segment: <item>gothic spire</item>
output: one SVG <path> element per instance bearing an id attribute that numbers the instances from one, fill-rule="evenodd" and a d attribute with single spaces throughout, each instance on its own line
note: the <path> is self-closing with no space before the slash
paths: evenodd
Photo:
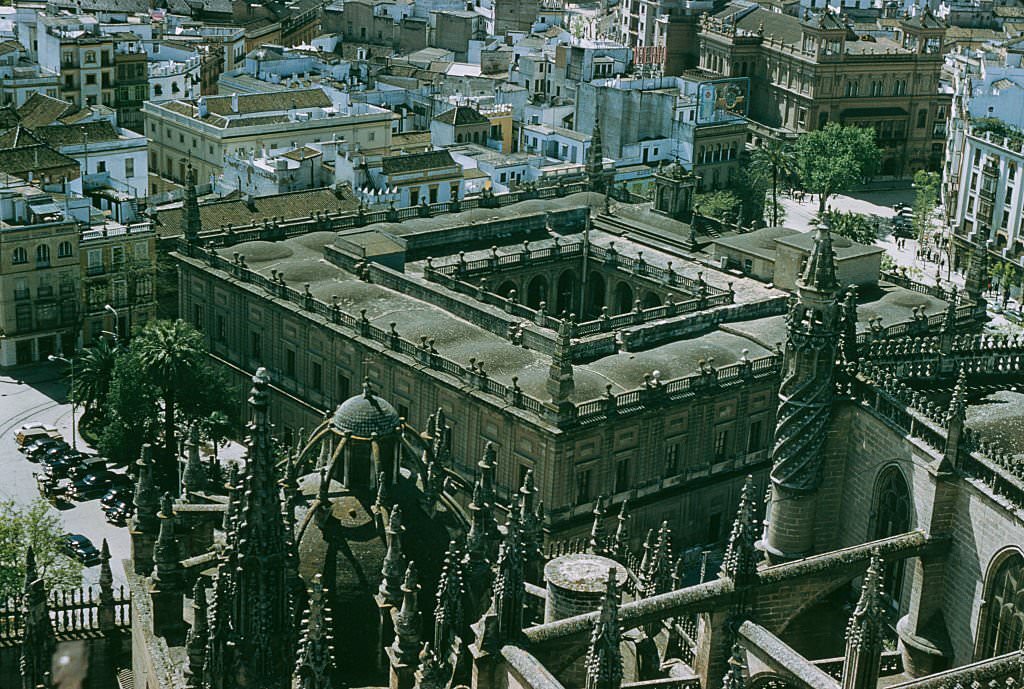
<path id="1" fill-rule="evenodd" d="M 461 553 L 454 539 L 450 544 L 445 557 L 438 583 L 434 616 L 433 648 L 443 657 L 447 657 L 455 639 L 461 631 L 463 622 L 463 604 L 465 589 L 461 566 Z"/>
<path id="2" fill-rule="evenodd" d="M 825 292 L 834 292 L 839 286 L 836 278 L 834 256 L 829 228 L 824 221 L 818 223 L 814 238 L 814 243 L 800 280 L 801 286 Z"/>
<path id="3" fill-rule="evenodd" d="M 445 661 L 441 654 L 432 648 L 430 642 L 426 642 L 419 656 L 419 666 L 415 672 L 415 680 L 414 689 L 447 689 L 449 684 Z"/>
<path id="4" fill-rule="evenodd" d="M 281 631 L 294 629 L 293 593 L 296 576 L 277 482 L 274 472 L 275 459 L 267 410 L 270 378 L 265 368 L 259 368 L 253 378 L 253 386 L 249 399 L 251 414 L 245 472 L 237 498 L 239 504 L 232 531 L 227 540 L 226 557 L 219 568 L 217 596 L 217 606 L 226 605 L 223 628 L 213 638 L 211 663 L 224 669 L 213 676 L 213 689 L 233 689 L 258 677 L 266 686 L 287 686 L 294 670 L 294 635 Z"/>
<path id="5" fill-rule="evenodd" d="M 737 511 L 722 564 L 721 573 L 734 581 L 737 586 L 744 586 L 756 581 L 758 563 L 761 557 L 755 546 L 758 536 L 755 515 L 753 477 L 748 475 L 743 486 Z"/>
<path id="6" fill-rule="evenodd" d="M 660 525 L 655 543 L 650 580 L 653 586 L 653 593 L 658 594 L 670 591 L 673 574 L 673 564 L 671 550 L 671 533 L 667 521 L 663 521 Z"/>
<path id="7" fill-rule="evenodd" d="M 966 421 L 967 393 L 967 382 L 965 370 L 961 368 L 958 375 L 958 379 L 952 394 L 946 418 L 946 442 L 942 459 L 940 465 L 940 471 L 949 472 L 960 466 L 961 445 Z"/>
<path id="8" fill-rule="evenodd" d="M 55 633 L 51 622 L 44 582 L 38 575 L 34 552 L 30 544 L 26 551 L 26 576 L 21 613 L 24 627 L 21 642 L 20 666 L 21 684 L 22 689 L 36 689 L 51 686 L 51 670 L 56 643 Z"/>
<path id="9" fill-rule="evenodd" d="M 159 534 L 154 547 L 154 565 L 153 581 L 159 584 L 162 590 L 177 590 L 183 583 L 183 571 L 180 563 L 181 557 L 179 544 L 175 534 L 175 516 L 173 510 L 173 503 L 170 493 L 165 492 L 161 500 L 161 509 L 158 515 L 160 521 Z"/>
<path id="10" fill-rule="evenodd" d="M 877 685 L 883 640 L 883 631 L 885 619 L 885 606 L 882 599 L 883 577 L 883 568 L 879 552 L 872 552 L 871 560 L 863 581 L 860 599 L 848 623 L 846 633 L 846 650 L 843 668 L 842 685 L 843 689 L 872 689 Z"/>
<path id="11" fill-rule="evenodd" d="M 840 353 L 844 362 L 853 363 L 858 360 L 857 329 L 858 317 L 857 312 L 856 289 L 853 285 L 846 290 L 841 306 L 841 316 Z"/>
<path id="12" fill-rule="evenodd" d="M 197 176 L 194 167 L 189 163 L 186 175 L 182 219 L 182 231 L 187 242 L 194 243 L 198 240 L 202 227 L 196 189 Z"/>
<path id="13" fill-rule="evenodd" d="M 154 465 L 152 447 L 148 442 L 142 445 L 139 459 L 136 463 L 138 467 L 134 498 L 135 511 L 134 530 L 154 535 L 158 529 L 159 521 L 157 517 L 157 513 L 159 506 L 159 494 L 154 483 Z"/>
<path id="14" fill-rule="evenodd" d="M 206 472 L 200 457 L 200 446 L 198 426 L 193 423 L 189 429 L 187 448 L 187 462 L 182 477 L 183 491 L 185 495 L 192 496 L 206 489 Z"/>
<path id="15" fill-rule="evenodd" d="M 203 672 L 206 656 L 206 649 L 209 639 L 209 627 L 207 615 L 206 585 L 203 577 L 199 577 L 196 582 L 192 599 L 193 621 L 186 638 L 186 651 L 188 660 L 186 669 L 187 685 L 188 689 L 201 689 L 203 685 Z"/>
<path id="16" fill-rule="evenodd" d="M 621 564 L 625 564 L 624 560 L 628 554 L 628 520 L 630 515 L 628 513 L 628 498 L 621 503 L 617 518 L 617 523 L 610 550 L 611 555 L 619 560 Z"/>
<path id="17" fill-rule="evenodd" d="M 395 658 L 403 665 L 414 666 L 417 660 L 420 647 L 422 623 L 418 603 L 419 587 L 416 567 L 414 562 L 410 562 L 406 570 L 401 588 L 402 596 L 401 608 L 395 618 L 395 637 L 392 648 Z"/>
<path id="18" fill-rule="evenodd" d="M 603 522 L 605 515 L 604 496 L 598 496 L 595 501 L 592 513 L 592 526 L 588 543 L 588 551 L 597 555 L 603 555 L 606 550 L 606 539 Z"/>
<path id="19" fill-rule="evenodd" d="M 599 617 L 594 627 L 585 662 L 586 673 L 585 678 L 585 689 L 619 689 L 623 676 L 623 661 L 620 650 L 621 636 L 621 629 L 618 618 L 619 594 L 617 583 L 617 574 L 615 569 L 609 569 L 605 595 L 603 599 Z"/>
<path id="20" fill-rule="evenodd" d="M 321 573 L 314 576 L 309 595 L 309 601 L 304 614 L 300 639 L 297 650 L 297 658 L 293 684 L 293 689 L 332 689 L 332 678 L 335 671 L 334 658 L 333 619 L 327 591 L 323 587 Z"/>
<path id="21" fill-rule="evenodd" d="M 491 647 L 497 647 L 518 637 L 522 632 L 525 598 L 525 582 L 523 576 L 523 564 L 521 558 L 521 548 L 514 530 L 501 542 L 497 558 L 496 571 L 492 589 L 492 598 L 490 611 L 485 617 L 485 625 L 486 637 L 482 644 Z"/>
<path id="22" fill-rule="evenodd" d="M 379 589 L 381 595 L 389 604 L 397 606 L 402 602 L 402 593 L 403 573 L 405 569 L 405 563 L 402 549 L 401 538 L 404 528 L 402 521 L 402 512 L 400 506 L 395 504 L 390 512 L 385 532 L 387 549 L 382 565 L 382 577 Z"/>

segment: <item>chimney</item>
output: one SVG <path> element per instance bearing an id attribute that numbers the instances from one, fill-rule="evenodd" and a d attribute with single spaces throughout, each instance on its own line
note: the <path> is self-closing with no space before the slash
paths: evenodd
<path id="1" fill-rule="evenodd" d="M 204 96 L 200 96 L 197 102 L 198 114 L 198 118 L 204 118 L 208 116 L 208 109 L 206 100 Z"/>
<path id="2" fill-rule="evenodd" d="M 231 111 L 234 113 L 238 113 L 239 108 L 238 95 L 236 92 L 231 95 Z"/>

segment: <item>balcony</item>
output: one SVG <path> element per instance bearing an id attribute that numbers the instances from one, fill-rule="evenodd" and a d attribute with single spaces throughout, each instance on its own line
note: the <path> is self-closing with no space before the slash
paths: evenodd
<path id="1" fill-rule="evenodd" d="M 27 287 L 23 289 L 14 289 L 14 300 L 26 300 L 30 298 L 30 291 Z"/>
<path id="2" fill-rule="evenodd" d="M 40 285 L 37 289 L 37 298 L 48 298 L 53 297 L 54 293 L 53 287 L 49 285 Z"/>
<path id="3" fill-rule="evenodd" d="M 103 275 L 105 271 L 105 266 L 101 264 L 97 265 L 91 265 L 87 266 L 86 271 L 86 276 L 94 276 Z"/>
<path id="4" fill-rule="evenodd" d="M 51 266 L 51 262 L 49 258 L 41 259 L 37 258 L 35 265 L 37 269 L 43 268 L 47 268 Z"/>

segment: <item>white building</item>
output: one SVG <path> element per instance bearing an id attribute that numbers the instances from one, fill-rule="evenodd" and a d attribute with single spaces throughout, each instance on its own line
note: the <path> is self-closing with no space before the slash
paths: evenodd
<path id="1" fill-rule="evenodd" d="M 956 61 L 954 94 L 948 131 L 943 174 L 943 193 L 954 242 L 954 264 L 963 267 L 965 260 L 964 248 L 976 231 L 999 258 L 1024 266 L 1024 146 L 1024 66 L 1009 67 L 990 63 L 983 59 L 974 65 L 969 61 Z"/>
<path id="2" fill-rule="evenodd" d="M 0 41 L 0 105 L 19 107 L 36 92 L 55 98 L 59 96 L 59 75 L 38 65 L 28 58 L 28 53 L 19 42 L 12 40 Z"/>

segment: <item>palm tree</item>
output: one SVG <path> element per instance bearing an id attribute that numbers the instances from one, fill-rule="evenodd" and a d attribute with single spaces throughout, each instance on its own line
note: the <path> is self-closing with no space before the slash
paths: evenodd
<path id="1" fill-rule="evenodd" d="M 776 226 L 778 222 L 778 183 L 782 176 L 792 174 L 796 167 L 796 159 L 792 147 L 786 142 L 775 139 L 769 139 L 763 143 L 761 147 L 754 151 L 752 161 L 756 168 L 759 168 L 771 177 L 772 209 L 772 226 Z"/>
<path id="2" fill-rule="evenodd" d="M 73 399 L 84 406 L 86 413 L 98 411 L 102 412 L 107 402 L 110 383 L 119 350 L 106 339 L 101 337 L 93 346 L 83 349 L 75 363 L 74 388 L 72 392 Z"/>
<path id="3" fill-rule="evenodd" d="M 206 369 L 203 335 L 182 320 L 170 321 L 157 321 L 146 326 L 132 343 L 132 349 L 146 374 L 147 379 L 158 388 L 163 404 L 163 430 L 165 470 L 175 461 L 177 447 L 175 420 L 177 409 L 184 402 L 188 402 L 188 395 L 203 387 L 203 376 Z M 176 472 L 168 472 L 163 476 L 167 489 L 176 491 Z"/>

